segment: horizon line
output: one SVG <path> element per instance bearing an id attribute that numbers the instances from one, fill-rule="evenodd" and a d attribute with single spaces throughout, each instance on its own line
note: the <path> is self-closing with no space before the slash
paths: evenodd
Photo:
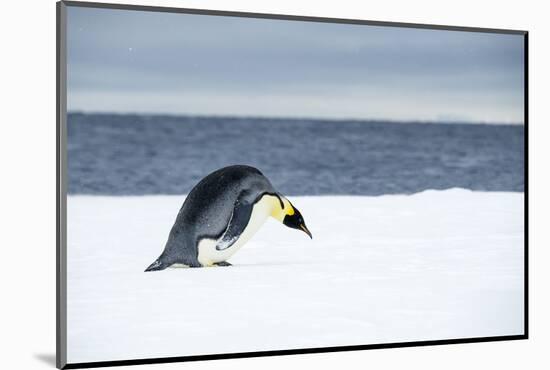
<path id="1" fill-rule="evenodd" d="M 187 113 L 163 112 L 100 111 L 72 110 L 67 110 L 67 115 L 73 114 L 88 115 L 107 115 L 130 116 L 147 116 L 170 117 L 193 118 L 234 119 L 252 120 L 254 119 L 280 121 L 296 120 L 301 121 L 343 122 L 383 123 L 404 124 L 416 124 L 475 125 L 506 126 L 525 126 L 524 122 L 506 122 L 484 121 L 475 121 L 463 119 L 451 119 L 447 120 L 441 119 L 417 119 L 403 120 L 384 118 L 358 118 L 352 117 L 348 118 L 344 117 L 340 118 L 304 116 L 270 116 L 248 115 L 220 114 Z"/>

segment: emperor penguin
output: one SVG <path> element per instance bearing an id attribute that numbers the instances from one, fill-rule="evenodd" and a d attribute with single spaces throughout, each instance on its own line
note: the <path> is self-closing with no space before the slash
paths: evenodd
<path id="1" fill-rule="evenodd" d="M 219 169 L 203 178 L 189 193 L 178 214 L 169 235 L 163 253 L 144 271 L 154 271 L 163 270 L 172 265 L 183 265 L 189 267 L 230 266 L 227 260 L 249 240 L 270 216 L 289 227 L 303 231 L 312 239 L 312 235 L 308 229 L 300 212 L 286 197 L 276 191 L 268 179 L 256 168 L 244 165 L 234 165 Z"/>

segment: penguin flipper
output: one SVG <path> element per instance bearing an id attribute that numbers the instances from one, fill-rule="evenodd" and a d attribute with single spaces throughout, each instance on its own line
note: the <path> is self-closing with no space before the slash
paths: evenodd
<path id="1" fill-rule="evenodd" d="M 227 227 L 216 247 L 217 250 L 223 250 L 228 248 L 232 246 L 238 239 L 248 224 L 252 213 L 253 204 L 237 199 L 231 218 Z"/>

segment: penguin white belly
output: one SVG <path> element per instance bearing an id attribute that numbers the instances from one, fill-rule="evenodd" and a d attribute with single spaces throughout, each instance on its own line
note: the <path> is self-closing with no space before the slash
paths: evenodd
<path id="1" fill-rule="evenodd" d="M 198 260 L 201 265 L 206 266 L 210 266 L 215 263 L 226 261 L 228 259 L 244 245 L 257 231 L 272 213 L 274 200 L 275 197 L 267 195 L 261 198 L 261 200 L 254 204 L 248 224 L 235 243 L 225 249 L 219 250 L 215 248 L 218 243 L 218 240 L 210 239 L 204 239 L 199 242 L 198 247 Z"/>

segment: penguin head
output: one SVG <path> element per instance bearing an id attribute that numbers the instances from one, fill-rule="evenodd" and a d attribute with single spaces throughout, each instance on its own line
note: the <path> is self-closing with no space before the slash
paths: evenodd
<path id="1" fill-rule="evenodd" d="M 313 237 L 311 233 L 306 226 L 303 217 L 297 208 L 291 206 L 287 211 L 283 219 L 282 223 L 288 227 L 300 230 L 304 232 L 311 238 Z"/>

